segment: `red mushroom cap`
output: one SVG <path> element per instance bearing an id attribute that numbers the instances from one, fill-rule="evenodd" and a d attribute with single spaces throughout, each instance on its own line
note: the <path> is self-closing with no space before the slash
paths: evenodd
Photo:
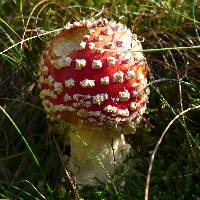
<path id="1" fill-rule="evenodd" d="M 131 52 L 130 49 L 138 51 L 142 50 L 141 44 L 136 35 L 131 32 L 125 25 L 104 19 L 97 20 L 85 20 L 71 24 L 67 24 L 64 29 L 52 38 L 42 56 L 39 72 L 39 86 L 41 90 L 40 96 L 42 99 L 45 110 L 51 115 L 59 117 L 72 124 L 80 122 L 97 126 L 108 127 L 134 127 L 141 117 L 145 110 L 148 99 L 148 92 L 146 76 L 147 70 L 147 66 L 145 58 L 141 52 Z"/>

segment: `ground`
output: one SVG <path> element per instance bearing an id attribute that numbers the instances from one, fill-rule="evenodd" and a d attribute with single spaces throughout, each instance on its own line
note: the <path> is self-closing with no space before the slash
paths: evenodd
<path id="1" fill-rule="evenodd" d="M 149 199 L 192 199 L 196 200 L 200 198 L 200 114 L 199 110 L 200 98 L 200 63 L 199 59 L 200 47 L 199 18 L 200 2 L 193 0 L 177 1 L 173 0 L 153 1 L 140 0 L 131 1 L 127 0 L 109 1 L 104 0 L 92 1 L 66 1 L 56 0 L 52 1 L 2 0 L 0 4 L 0 146 L 0 198 L 5 199 L 71 199 L 75 198 L 90 199 Z M 145 54 L 148 64 L 148 79 L 150 90 L 148 108 L 141 123 L 137 128 L 136 134 L 130 135 L 127 139 L 132 146 L 132 156 L 127 161 L 127 165 L 131 170 L 117 174 L 108 184 L 103 184 L 96 188 L 86 187 L 72 187 L 70 180 L 66 175 L 65 155 L 69 152 L 68 146 L 63 143 L 63 136 L 55 136 L 52 130 L 52 126 L 47 119 L 39 97 L 39 90 L 37 86 L 37 69 L 41 53 L 46 41 L 52 36 L 51 31 L 61 28 L 69 21 L 73 22 L 77 20 L 91 17 L 103 17 L 124 23 L 134 32 L 140 36 Z M 171 127 L 167 126 L 171 121 Z M 153 160 L 152 155 L 156 155 Z M 152 166 L 152 170 L 148 169 Z"/>

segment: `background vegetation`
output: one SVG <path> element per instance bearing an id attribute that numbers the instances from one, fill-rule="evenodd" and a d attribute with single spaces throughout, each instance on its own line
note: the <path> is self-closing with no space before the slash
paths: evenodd
<path id="1" fill-rule="evenodd" d="M 200 42 L 200 2 L 196 0 L 137 0 L 133 1 L 129 0 L 76 0 L 45 0 L 41 1 L 35 0 L 0 0 L 0 7 L 0 198 L 15 199 L 71 199 L 79 197 L 83 199 L 123 199 L 130 200 L 147 198 L 145 191 L 149 191 L 148 199 L 186 199 L 200 199 L 200 114 L 198 107 L 200 103 L 200 52 L 199 48 Z M 63 149 L 60 137 L 55 139 L 49 129 L 48 123 L 39 98 L 39 91 L 37 87 L 37 77 L 36 72 L 40 55 L 47 38 L 51 36 L 50 32 L 64 26 L 66 22 L 91 17 L 104 17 L 125 23 L 132 31 L 145 38 L 143 44 L 149 67 L 148 78 L 151 92 L 147 111 L 144 120 L 137 129 L 136 134 L 128 137 L 133 149 L 133 156 L 127 161 L 132 169 L 126 173 L 116 175 L 110 184 L 100 186 L 96 188 L 72 188 L 69 180 L 66 176 L 65 165 L 62 161 L 63 156 L 69 149 Z M 169 122 L 173 122 L 171 126 L 164 131 Z M 151 184 L 145 184 L 148 176 Z M 151 159 L 151 154 L 155 155 L 155 159 Z M 184 115 L 177 115 L 185 110 Z M 172 121 L 176 115 L 178 120 Z M 148 170 L 152 163 L 152 171 Z M 189 108 L 195 108 L 186 113 Z M 164 137 L 159 141 L 162 133 Z"/>

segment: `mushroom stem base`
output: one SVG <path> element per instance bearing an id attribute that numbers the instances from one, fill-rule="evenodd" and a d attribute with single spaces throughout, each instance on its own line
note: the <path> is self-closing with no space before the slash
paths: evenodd
<path id="1" fill-rule="evenodd" d="M 113 130 L 99 129 L 90 129 L 81 127 L 81 129 L 77 128 L 70 132 L 71 156 L 69 164 L 69 168 L 70 170 L 76 178 L 76 184 L 81 185 L 89 185 L 93 186 L 98 185 L 106 182 L 116 173 L 119 168 L 123 166 L 123 162 L 127 157 L 129 153 L 130 145 L 126 144 L 125 139 L 123 135 L 117 132 L 113 132 Z"/>

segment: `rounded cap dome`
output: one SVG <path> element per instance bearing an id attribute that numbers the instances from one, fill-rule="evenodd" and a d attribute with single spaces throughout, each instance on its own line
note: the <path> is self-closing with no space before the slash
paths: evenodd
<path id="1" fill-rule="evenodd" d="M 39 70 L 39 77 L 38 85 L 41 90 L 40 95 L 45 109 L 50 116 L 59 117 L 72 124 L 80 123 L 104 127 L 122 127 L 133 127 L 140 119 L 146 108 L 146 103 L 148 100 L 148 92 L 146 75 L 147 71 L 147 66 L 145 58 L 141 52 L 131 52 L 130 49 L 137 51 L 142 50 L 141 44 L 136 35 L 132 33 L 125 25 L 104 19 L 92 20 L 85 20 L 66 25 L 63 30 L 53 37 L 48 44 L 41 58 L 41 64 Z"/>

